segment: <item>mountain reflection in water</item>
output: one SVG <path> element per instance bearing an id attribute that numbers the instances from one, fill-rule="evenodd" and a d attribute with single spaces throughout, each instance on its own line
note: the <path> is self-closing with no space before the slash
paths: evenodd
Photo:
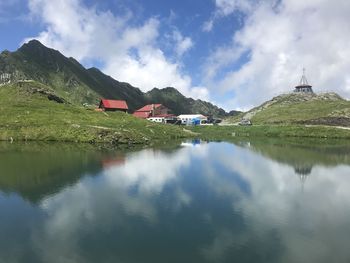
<path id="1" fill-rule="evenodd" d="M 207 143 L 201 144 L 186 142 L 182 147 L 163 146 L 157 149 L 125 150 L 101 150 L 88 146 L 84 147 L 57 145 L 0 145 L 0 210 L 0 262 L 189 262 L 350 262 L 350 221 L 350 200 L 349 196 L 350 148 L 348 144 L 311 141 L 303 144 L 283 141 L 265 141 Z"/>

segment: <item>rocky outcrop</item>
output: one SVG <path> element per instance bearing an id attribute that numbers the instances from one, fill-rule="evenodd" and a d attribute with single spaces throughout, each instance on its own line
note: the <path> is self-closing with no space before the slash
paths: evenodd
<path id="1" fill-rule="evenodd" d="M 17 81 L 16 83 L 18 87 L 25 90 L 31 94 L 39 94 L 44 96 L 47 97 L 48 100 L 58 103 L 67 103 L 67 101 L 63 98 L 55 94 L 55 92 L 47 87 L 32 80 L 28 80 L 24 81 Z"/>

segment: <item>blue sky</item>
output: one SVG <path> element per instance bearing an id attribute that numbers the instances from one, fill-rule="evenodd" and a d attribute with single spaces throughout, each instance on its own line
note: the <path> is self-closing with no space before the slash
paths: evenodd
<path id="1" fill-rule="evenodd" d="M 86 0 L 16 0 L 10 1 L 0 0 L 0 31 L 2 35 L 0 49 L 16 50 L 22 43 L 34 38 L 39 39 L 43 44 L 61 51 L 64 55 L 74 57 L 87 67 L 95 66 L 120 81 L 125 81 L 146 91 L 156 87 L 161 88 L 172 86 L 178 89 L 187 96 L 208 100 L 228 110 L 237 109 L 248 109 L 278 94 L 290 92 L 299 80 L 302 68 L 307 67 L 307 75 L 316 92 L 335 91 L 346 97 L 350 97 L 350 52 L 348 46 L 350 35 L 349 19 L 350 3 L 346 0 L 327 1 L 323 0 L 311 0 L 306 2 L 301 0 L 196 0 L 189 1 L 133 0 L 110 0 L 106 1 Z"/>

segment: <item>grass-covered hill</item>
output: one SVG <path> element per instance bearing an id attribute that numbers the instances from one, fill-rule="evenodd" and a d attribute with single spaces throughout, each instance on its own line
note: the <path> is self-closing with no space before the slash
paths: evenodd
<path id="1" fill-rule="evenodd" d="M 81 142 L 117 144 L 142 144 L 152 142 L 159 140 L 167 140 L 186 136 L 183 130 L 178 127 L 150 123 L 149 121 L 138 119 L 129 114 L 118 112 L 97 112 L 91 108 L 86 108 L 69 103 L 63 98 L 53 89 L 41 83 L 33 81 L 24 81 L 0 86 L 0 140 L 12 140 L 16 141 L 21 140 Z"/>
<path id="2" fill-rule="evenodd" d="M 81 104 L 85 103 L 92 104 L 97 104 L 98 100 L 102 97 L 127 100 L 131 109 L 139 107 L 144 104 L 143 93 L 139 90 L 126 83 L 121 83 L 113 79 L 94 68 L 87 70 L 73 58 L 68 58 L 62 55 L 59 51 L 45 47 L 38 41 L 32 40 L 14 52 L 5 51 L 0 54 L 0 74 L 3 73 L 11 74 L 12 81 L 21 80 L 34 80 L 53 88 L 58 95 L 64 98 L 71 103 Z"/>
<path id="3" fill-rule="evenodd" d="M 292 124 L 315 125 L 338 126 L 350 126 L 350 102 L 342 98 L 338 95 L 334 93 L 315 94 L 295 93 L 291 93 L 278 96 L 251 110 L 246 113 L 239 116 L 251 120 L 253 124 L 276 124 L 281 125 Z M 231 123 L 239 121 L 239 118 L 230 118 Z"/>
<path id="4" fill-rule="evenodd" d="M 127 83 L 120 82 L 106 75 L 96 68 L 85 69 L 80 63 L 73 58 L 67 58 L 58 51 L 46 47 L 36 40 L 32 40 L 14 52 L 5 51 L 0 54 L 0 74 L 9 74 L 12 82 L 20 80 L 33 80 L 51 87 L 56 93 L 56 94 L 72 104 L 97 104 L 101 97 L 111 99 L 119 99 L 126 100 L 131 112 L 143 106 L 147 103 L 162 103 L 178 114 L 183 113 L 201 113 L 206 115 L 225 116 L 226 112 L 210 103 L 185 97 L 174 88 L 158 89 L 152 91 L 145 94 L 139 89 Z"/>

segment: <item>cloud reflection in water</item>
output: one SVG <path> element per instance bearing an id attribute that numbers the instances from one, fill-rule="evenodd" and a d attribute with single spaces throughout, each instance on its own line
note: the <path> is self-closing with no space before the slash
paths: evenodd
<path id="1" fill-rule="evenodd" d="M 350 253 L 347 247 L 350 241 L 350 194 L 349 167 L 343 153 L 338 164 L 330 165 L 314 164 L 303 184 L 295 170 L 295 160 L 289 163 L 265 154 L 263 149 L 256 151 L 250 146 L 246 148 L 227 143 L 212 143 L 194 147 L 185 147 L 172 151 L 146 150 L 117 157 L 118 162 L 111 162 L 96 176 L 85 176 L 77 183 L 41 201 L 37 213 L 44 213 L 39 226 L 33 224 L 30 235 L 32 248 L 43 262 L 197 262 L 230 262 L 237 260 L 244 262 L 349 262 Z"/>

